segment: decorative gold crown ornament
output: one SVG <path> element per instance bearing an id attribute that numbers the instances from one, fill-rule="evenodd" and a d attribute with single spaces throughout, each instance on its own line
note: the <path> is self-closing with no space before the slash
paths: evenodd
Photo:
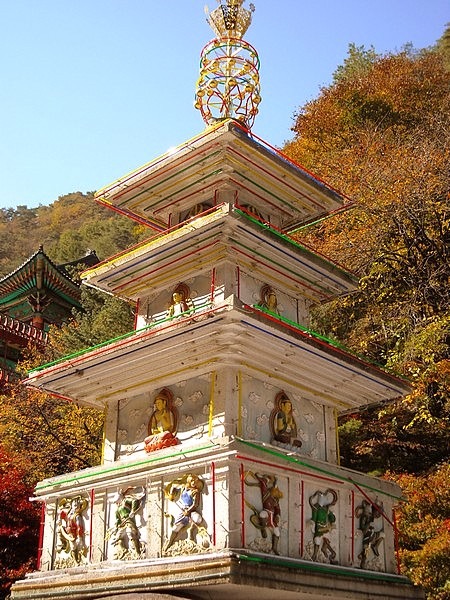
<path id="1" fill-rule="evenodd" d="M 221 120 L 229 118 L 236 119 L 248 129 L 252 127 L 260 102 L 259 59 L 256 50 L 242 39 L 250 24 L 255 7 L 250 3 L 250 11 L 242 7 L 244 0 L 218 0 L 220 6 L 210 13 L 206 7 L 207 20 L 217 37 L 206 45 L 201 52 L 200 75 L 197 81 L 195 107 L 199 109 L 205 122 L 209 125 Z"/>
<path id="2" fill-rule="evenodd" d="M 207 21 L 219 39 L 220 38 L 242 38 L 251 24 L 252 17 L 252 13 L 255 9 L 254 5 L 250 3 L 249 10 L 241 7 L 245 0 L 226 0 L 225 3 L 218 0 L 219 6 L 210 13 L 208 7 L 205 5 L 205 12 L 207 16 Z"/>

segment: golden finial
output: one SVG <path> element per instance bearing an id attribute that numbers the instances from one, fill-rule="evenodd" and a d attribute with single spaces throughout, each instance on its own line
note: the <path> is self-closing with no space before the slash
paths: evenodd
<path id="1" fill-rule="evenodd" d="M 195 107 L 199 109 L 205 122 L 209 125 L 220 120 L 231 118 L 235 119 L 250 129 L 259 110 L 260 96 L 259 69 L 259 59 L 256 50 L 242 38 L 250 25 L 255 8 L 253 4 L 249 5 L 250 11 L 242 7 L 244 0 L 218 0 L 219 6 L 210 13 L 206 7 L 207 20 L 217 37 L 205 46 L 201 54 L 200 69 L 200 76 L 197 82 Z"/>
<path id="2" fill-rule="evenodd" d="M 248 10 L 242 7 L 244 0 L 218 0 L 219 6 L 210 13 L 207 5 L 205 8 L 208 22 L 218 38 L 242 38 L 251 23 L 252 17 L 252 13 L 256 9 L 251 2 Z"/>

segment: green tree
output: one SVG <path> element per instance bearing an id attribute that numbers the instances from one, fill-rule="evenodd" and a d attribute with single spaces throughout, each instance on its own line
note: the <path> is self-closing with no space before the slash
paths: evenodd
<path id="1" fill-rule="evenodd" d="M 101 457 L 101 447 L 104 417 L 102 411 L 81 406 L 76 403 L 56 399 L 18 384 L 9 386 L 8 393 L 0 396 L 0 437 L 6 449 L 12 453 L 24 454 L 30 457 L 30 477 L 34 484 L 44 478 L 99 464 Z M 43 353 L 30 349 L 29 356 L 20 364 L 23 371 L 101 343 L 132 331 L 134 319 L 133 307 L 119 299 L 88 288 L 82 288 L 83 311 L 75 312 L 73 320 L 59 328 L 53 327 L 49 334 L 49 342 Z"/>
<path id="2" fill-rule="evenodd" d="M 59 197 L 56 201 L 48 205 L 30 209 L 25 206 L 19 206 L 15 209 L 0 209 L 0 277 L 8 274 L 42 246 L 50 258 L 57 264 L 70 262 L 84 256 L 89 250 L 94 250 L 100 258 L 104 259 L 152 235 L 151 230 L 96 203 L 92 193 L 73 192 Z"/>

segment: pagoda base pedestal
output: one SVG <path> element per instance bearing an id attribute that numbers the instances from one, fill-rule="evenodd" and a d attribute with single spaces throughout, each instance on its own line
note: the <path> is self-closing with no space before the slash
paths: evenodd
<path id="1" fill-rule="evenodd" d="M 15 583 L 12 589 L 11 600 L 91 600 L 103 598 L 130 600 L 159 599 L 158 594 L 195 600 L 295 600 L 323 600 L 327 598 L 351 600 L 410 600 L 423 598 L 423 593 L 397 572 L 391 514 L 398 490 L 395 484 L 312 459 L 285 449 L 248 440 L 224 438 L 203 441 L 189 447 L 182 444 L 130 460 L 107 464 L 41 482 L 35 489 L 46 513 L 40 570 Z M 361 517 L 369 510 L 372 528 L 363 534 Z"/>
<path id="2" fill-rule="evenodd" d="M 347 600 L 397 600 L 420 599 L 424 597 L 421 590 L 412 586 L 407 578 L 383 573 L 364 572 L 356 569 L 315 564 L 306 561 L 266 556 L 239 550 L 193 556 L 192 557 L 138 561 L 132 563 L 92 565 L 87 568 L 73 568 L 64 572 L 36 573 L 15 584 L 12 595 L 13 600 L 57 600 L 64 597 L 73 600 L 92 600 L 102 598 L 113 600 L 166 600 L 170 598 L 186 598 L 200 600 L 273 600 L 274 596 L 279 600 L 321 600 L 328 598 Z"/>

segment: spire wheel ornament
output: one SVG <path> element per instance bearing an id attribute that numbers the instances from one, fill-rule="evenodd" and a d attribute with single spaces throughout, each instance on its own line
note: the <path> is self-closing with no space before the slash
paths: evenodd
<path id="1" fill-rule="evenodd" d="M 196 87 L 195 107 L 199 109 L 206 124 L 211 125 L 219 121 L 230 118 L 235 119 L 250 130 L 258 112 L 260 101 L 259 58 L 255 49 L 241 38 L 250 25 L 255 7 L 250 3 L 249 10 L 242 7 L 244 0 L 218 0 L 219 6 L 211 12 L 205 7 L 208 22 L 217 37 L 208 43 L 201 52 L 200 65 L 200 74 Z"/>

